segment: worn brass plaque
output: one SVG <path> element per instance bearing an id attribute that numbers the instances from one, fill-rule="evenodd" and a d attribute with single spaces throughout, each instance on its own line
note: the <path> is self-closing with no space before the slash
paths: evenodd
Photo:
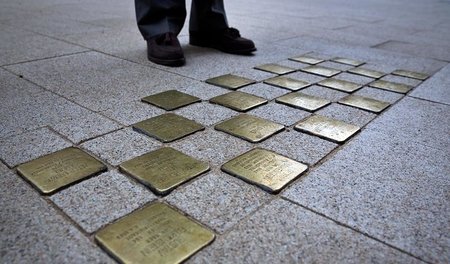
<path id="1" fill-rule="evenodd" d="M 237 116 L 216 125 L 214 129 L 225 132 L 237 137 L 241 138 L 253 143 L 260 142 L 274 134 L 284 129 L 284 126 L 261 118 L 252 116 L 247 114 L 241 114 Z"/>
<path id="2" fill-rule="evenodd" d="M 319 97 L 313 96 L 298 92 L 294 92 L 296 93 L 290 93 L 277 98 L 276 101 L 277 102 L 293 107 L 309 111 L 315 111 L 331 103 L 331 102 L 325 99 Z"/>
<path id="3" fill-rule="evenodd" d="M 255 83 L 256 81 L 246 78 L 230 74 L 226 74 L 228 75 L 224 75 L 206 80 L 206 83 L 212 84 L 218 86 L 229 89 L 235 90 L 242 87 Z"/>
<path id="4" fill-rule="evenodd" d="M 307 118 L 298 123 L 295 127 L 296 131 L 297 130 L 315 135 L 324 138 L 340 143 L 345 141 L 355 133 L 361 129 L 357 126 L 346 123 L 341 121 L 318 115 L 314 115 Z"/>
<path id="5" fill-rule="evenodd" d="M 427 79 L 429 76 L 428 74 L 416 72 L 404 70 L 396 70 L 391 74 L 395 75 L 421 80 L 423 81 Z"/>
<path id="6" fill-rule="evenodd" d="M 306 87 L 310 85 L 308 82 L 294 79 L 287 77 L 282 76 L 278 76 L 278 77 L 271 78 L 264 81 L 264 83 L 282 88 L 288 89 L 294 91 L 296 91 Z"/>
<path id="7" fill-rule="evenodd" d="M 387 74 L 385 73 L 369 69 L 363 68 L 355 68 L 353 69 L 349 69 L 348 72 L 359 75 L 363 76 L 377 79 L 381 78 Z"/>
<path id="8" fill-rule="evenodd" d="M 151 137 L 153 137 L 163 142 L 170 142 L 183 137 L 204 129 L 203 126 L 193 121 L 177 115 L 172 113 L 167 113 L 162 115 L 151 118 L 140 122 L 133 125 L 134 129 Z"/>
<path id="9" fill-rule="evenodd" d="M 331 60 L 331 61 L 335 62 L 352 66 L 359 66 L 364 64 L 366 62 L 363 62 L 351 59 L 338 57 L 336 57 Z"/>
<path id="10" fill-rule="evenodd" d="M 381 112 L 390 105 L 389 103 L 370 98 L 356 95 L 348 95 L 339 101 L 339 103 L 355 107 L 377 113 Z"/>
<path id="11" fill-rule="evenodd" d="M 234 91 L 229 93 L 215 97 L 210 99 L 210 102 L 213 103 L 219 104 L 232 109 L 238 111 L 244 112 L 263 104 L 267 103 L 266 99 L 253 95 L 246 93 L 238 91 Z"/>
<path id="12" fill-rule="evenodd" d="M 304 164 L 280 155 L 274 152 L 263 149 L 257 148 L 248 152 L 229 161 L 222 166 L 222 170 L 230 174 L 240 178 L 250 183 L 255 184 L 272 193 L 279 192 L 282 188 L 302 174 L 308 167 Z"/>
<path id="13" fill-rule="evenodd" d="M 17 169 L 18 173 L 35 186 L 42 194 L 50 194 L 66 186 L 103 171 L 107 169 L 105 165 L 81 150 L 73 147 L 70 147 L 39 158 L 21 165 Z"/>
<path id="14" fill-rule="evenodd" d="M 392 82 L 382 80 L 378 80 L 369 84 L 369 86 L 381 89 L 405 94 L 406 93 L 412 89 L 412 87 L 408 85 Z"/>
<path id="15" fill-rule="evenodd" d="M 322 86 L 323 86 L 337 90 L 347 92 L 353 92 L 363 87 L 362 86 L 362 85 L 355 83 L 347 81 L 331 78 L 320 81 L 318 84 Z"/>
<path id="16" fill-rule="evenodd" d="M 213 241 L 215 237 L 213 233 L 167 205 L 159 202 L 156 202 L 142 209 L 132 213 L 99 231 L 95 236 L 96 241 L 108 252 L 121 262 L 126 264 L 133 263 L 152 263 L 165 264 L 180 263 Z"/>
<path id="17" fill-rule="evenodd" d="M 176 187 L 185 182 L 209 170 L 208 164 L 201 162 L 174 149 L 169 147 L 165 147 L 149 153 L 148 153 L 125 162 L 120 165 L 121 170 L 129 174 L 147 186 L 155 192 L 161 195 L 166 194 Z"/>
<path id="18" fill-rule="evenodd" d="M 288 67 L 276 64 L 266 64 L 262 65 L 254 67 L 256 69 L 272 73 L 279 74 L 285 74 L 290 73 L 295 71 L 295 69 Z"/>
<path id="19" fill-rule="evenodd" d="M 291 60 L 303 63 L 310 64 L 314 65 L 319 63 L 324 62 L 324 60 L 315 58 L 308 56 L 302 55 L 304 56 L 300 56 L 289 58 L 289 60 Z"/>
<path id="20" fill-rule="evenodd" d="M 302 71 L 326 77 L 331 77 L 340 73 L 341 71 L 327 67 L 319 66 L 313 65 L 315 66 L 309 66 L 302 69 L 300 70 Z"/>
<path id="21" fill-rule="evenodd" d="M 151 104 L 169 111 L 197 102 L 201 101 L 200 98 L 192 96 L 188 94 L 180 92 L 176 90 L 167 91 L 152 95 L 142 98 L 142 101 Z"/>

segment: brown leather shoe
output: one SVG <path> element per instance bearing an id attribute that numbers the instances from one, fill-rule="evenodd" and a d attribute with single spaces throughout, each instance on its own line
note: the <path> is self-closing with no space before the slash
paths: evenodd
<path id="1" fill-rule="evenodd" d="M 148 59 L 153 62 L 159 64 L 167 66 L 181 66 L 185 64 L 185 59 L 183 51 L 179 42 L 175 34 L 169 32 L 151 38 L 147 40 L 147 47 Z"/>
<path id="2" fill-rule="evenodd" d="M 234 28 L 227 28 L 219 31 L 209 32 L 196 32 L 190 31 L 190 44 L 196 46 L 207 47 L 214 48 L 227 53 L 236 54 L 249 54 L 257 50 L 253 41 L 245 38 L 242 38 L 238 30 Z"/>

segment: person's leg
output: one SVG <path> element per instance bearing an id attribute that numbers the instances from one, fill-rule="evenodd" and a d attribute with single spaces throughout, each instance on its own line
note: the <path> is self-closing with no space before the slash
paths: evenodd
<path id="1" fill-rule="evenodd" d="M 191 11 L 190 17 L 189 30 L 195 32 L 207 32 L 221 30 L 228 28 L 228 24 L 225 11 L 223 0 L 192 0 Z"/>

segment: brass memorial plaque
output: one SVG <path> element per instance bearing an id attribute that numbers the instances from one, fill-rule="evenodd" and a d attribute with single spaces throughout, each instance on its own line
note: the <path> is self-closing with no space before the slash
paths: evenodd
<path id="1" fill-rule="evenodd" d="M 277 76 L 279 77 L 275 77 L 265 80 L 264 83 L 282 88 L 288 89 L 294 91 L 296 91 L 306 87 L 310 85 L 308 82 L 294 79 L 287 77 L 281 76 Z"/>
<path id="2" fill-rule="evenodd" d="M 285 74 L 290 73 L 296 71 L 296 69 L 276 64 L 265 64 L 263 65 L 262 65 L 254 67 L 256 69 L 272 73 L 277 74 Z"/>
<path id="3" fill-rule="evenodd" d="M 169 147 L 165 147 L 149 153 L 148 153 L 125 162 L 120 165 L 120 169 L 132 176 L 157 193 L 161 195 L 166 194 L 176 187 L 189 180 L 209 170 L 208 164 L 197 160 L 174 149 Z"/>
<path id="4" fill-rule="evenodd" d="M 148 96 L 141 99 L 142 101 L 159 107 L 168 111 L 176 109 L 193 103 L 201 101 L 200 98 L 192 96 L 188 94 L 174 90 L 170 90 L 163 92 Z"/>
<path id="5" fill-rule="evenodd" d="M 323 59 L 319 59 L 308 56 L 302 55 L 304 56 L 300 56 L 289 58 L 289 60 L 295 61 L 308 64 L 314 65 L 325 61 Z"/>
<path id="6" fill-rule="evenodd" d="M 363 76 L 372 78 L 377 79 L 381 78 L 387 74 L 379 71 L 363 68 L 360 67 L 360 68 L 349 69 L 348 72 L 351 73 Z"/>
<path id="7" fill-rule="evenodd" d="M 304 132 L 308 133 L 327 139 L 340 143 L 345 141 L 354 134 L 361 129 L 357 126 L 346 123 L 341 121 L 318 115 L 307 117 L 307 118 L 298 123 L 295 127 L 295 129 Z"/>
<path id="8" fill-rule="evenodd" d="M 216 125 L 214 129 L 225 132 L 248 141 L 254 143 L 260 142 L 274 134 L 284 129 L 284 126 L 261 118 L 252 116 L 247 114 L 241 114 L 237 116 Z"/>
<path id="9" fill-rule="evenodd" d="M 246 181 L 256 185 L 272 193 L 278 192 L 285 186 L 306 171 L 308 167 L 304 164 L 280 155 L 274 152 L 263 149 L 257 148 L 248 152 L 229 161 L 222 166 L 222 170 L 232 175 L 240 178 Z"/>
<path id="10" fill-rule="evenodd" d="M 408 85 L 392 82 L 382 80 L 378 80 L 369 84 L 369 86 L 381 89 L 405 94 L 406 93 L 412 89 L 412 87 Z"/>
<path id="11" fill-rule="evenodd" d="M 364 64 L 366 62 L 363 62 L 351 59 L 338 57 L 336 57 L 331 60 L 331 61 L 335 62 L 352 66 L 356 66 L 356 67 Z"/>
<path id="12" fill-rule="evenodd" d="M 319 66 L 313 65 L 315 66 L 310 66 L 300 69 L 300 70 L 305 72 L 314 74 L 326 77 L 331 77 L 340 73 L 341 71 L 327 67 Z"/>
<path id="13" fill-rule="evenodd" d="M 207 83 L 225 88 L 235 90 L 242 87 L 255 83 L 256 81 L 246 78 L 230 74 L 226 74 L 228 75 L 223 75 L 221 76 L 208 79 L 206 82 Z"/>
<path id="14" fill-rule="evenodd" d="M 213 241 L 216 236 L 211 232 L 164 203 L 157 202 L 138 210 L 107 226 L 98 232 L 95 236 L 96 241 L 109 253 L 122 263 L 128 264 L 135 263 L 150 263 L 165 264 L 180 263 Z"/>
<path id="15" fill-rule="evenodd" d="M 349 95 L 344 98 L 338 101 L 340 103 L 346 105 L 355 107 L 376 113 L 380 113 L 381 112 L 390 105 L 389 103 L 370 98 L 356 95 Z"/>
<path id="16" fill-rule="evenodd" d="M 77 148 L 70 147 L 39 158 L 21 165 L 17 169 L 18 173 L 35 186 L 42 194 L 50 194 L 68 185 L 79 181 L 85 178 L 106 170 L 107 168 L 104 164 L 94 158 L 81 150 Z"/>
<path id="17" fill-rule="evenodd" d="M 315 111 L 331 103 L 331 102 L 325 99 L 319 97 L 313 96 L 298 92 L 293 92 L 295 93 L 290 93 L 277 98 L 276 101 L 277 102 L 296 108 L 297 108 L 309 111 Z"/>
<path id="18" fill-rule="evenodd" d="M 133 125 L 134 129 L 151 137 L 153 137 L 163 142 L 170 142 L 183 137 L 204 129 L 203 126 L 193 121 L 177 115 L 172 113 L 167 113 L 162 115 L 151 118 L 137 123 Z"/>
<path id="19" fill-rule="evenodd" d="M 350 93 L 362 88 L 362 85 L 355 83 L 347 81 L 331 78 L 320 81 L 318 84 L 322 86 L 323 86 L 337 90 L 346 92 Z"/>
<path id="20" fill-rule="evenodd" d="M 428 74 L 416 72 L 404 70 L 395 70 L 395 71 L 391 73 L 394 75 L 411 78 L 421 80 L 423 81 L 427 79 L 429 76 Z"/>
<path id="21" fill-rule="evenodd" d="M 215 97 L 210 99 L 210 102 L 213 103 L 219 104 L 237 111 L 241 111 L 242 112 L 247 111 L 260 105 L 264 104 L 268 102 L 266 99 L 250 94 L 238 91 L 234 91 L 229 93 Z"/>

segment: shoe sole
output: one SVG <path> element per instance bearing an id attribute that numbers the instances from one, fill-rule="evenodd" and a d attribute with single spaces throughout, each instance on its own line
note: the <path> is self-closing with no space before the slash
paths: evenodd
<path id="1" fill-rule="evenodd" d="M 150 61 L 161 65 L 174 67 L 183 66 L 185 63 L 185 58 L 176 59 L 172 60 L 162 59 L 149 56 L 148 57 L 148 58 Z"/>
<path id="2" fill-rule="evenodd" d="M 226 53 L 233 54 L 243 55 L 247 55 L 257 50 L 256 47 L 251 48 L 247 49 L 237 50 L 227 50 L 215 45 L 204 43 L 199 41 L 191 40 L 190 40 L 189 44 L 193 46 L 205 47 L 210 48 L 216 49 Z"/>

